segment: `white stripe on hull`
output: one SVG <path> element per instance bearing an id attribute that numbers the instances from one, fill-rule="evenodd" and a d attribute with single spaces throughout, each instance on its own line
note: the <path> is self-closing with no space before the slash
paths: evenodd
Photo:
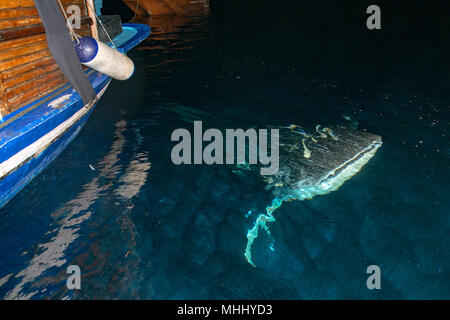
<path id="1" fill-rule="evenodd" d="M 60 136 L 76 123 L 79 120 L 88 113 L 92 106 L 84 106 L 71 117 L 62 123 L 54 129 L 36 141 L 15 154 L 11 157 L 0 164 L 0 179 L 4 177 L 26 162 L 31 158 L 36 156 L 46 149 L 46 148 L 52 144 L 54 140 Z M 97 102 L 101 97 L 109 86 L 111 79 L 97 95 Z"/>

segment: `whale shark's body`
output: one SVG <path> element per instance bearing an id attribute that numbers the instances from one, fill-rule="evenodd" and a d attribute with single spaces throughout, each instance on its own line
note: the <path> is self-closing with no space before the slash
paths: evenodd
<path id="1" fill-rule="evenodd" d="M 357 173 L 373 156 L 382 144 L 381 136 L 362 131 L 353 130 L 343 127 L 329 128 L 318 126 L 313 134 L 308 133 L 295 124 L 287 127 L 279 128 L 279 169 L 276 175 L 264 178 L 267 183 L 267 189 L 271 190 L 274 197 L 272 204 L 266 208 L 266 213 L 259 215 L 254 226 L 247 234 L 248 241 L 245 254 L 247 261 L 253 265 L 251 254 L 251 246 L 258 233 L 260 226 L 269 232 L 267 222 L 276 221 L 272 213 L 280 207 L 283 201 L 294 200 L 304 200 L 336 190 L 347 180 Z"/>

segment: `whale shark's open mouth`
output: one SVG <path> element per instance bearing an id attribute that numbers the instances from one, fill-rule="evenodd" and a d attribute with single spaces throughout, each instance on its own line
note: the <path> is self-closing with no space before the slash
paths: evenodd
<path id="1" fill-rule="evenodd" d="M 338 189 L 345 181 L 349 179 L 361 170 L 361 169 L 374 155 L 382 144 L 381 139 L 377 140 L 374 140 L 368 143 L 367 147 L 360 151 L 355 150 L 347 156 L 355 155 L 338 166 L 335 167 L 327 173 L 324 170 L 324 175 L 318 178 L 314 181 L 308 180 L 308 183 L 304 183 L 301 179 L 292 191 L 291 198 L 301 200 L 311 198 L 317 195 L 325 194 Z"/>
<path id="2" fill-rule="evenodd" d="M 331 129 L 317 126 L 315 134 L 309 134 L 295 124 L 285 128 L 280 128 L 280 165 L 278 173 L 274 176 L 265 179 L 268 184 L 266 188 L 271 190 L 274 197 L 271 205 L 266 208 L 266 212 L 259 215 L 253 227 L 249 231 L 247 235 L 248 240 L 245 255 L 247 261 L 253 265 L 251 254 L 251 245 L 258 235 L 258 230 L 262 228 L 269 232 L 267 223 L 275 221 L 273 212 L 282 205 L 283 201 L 309 199 L 317 195 L 322 195 L 336 190 L 346 181 L 359 172 L 364 165 L 373 157 L 382 144 L 380 136 L 362 131 L 356 131 L 341 127 Z"/>

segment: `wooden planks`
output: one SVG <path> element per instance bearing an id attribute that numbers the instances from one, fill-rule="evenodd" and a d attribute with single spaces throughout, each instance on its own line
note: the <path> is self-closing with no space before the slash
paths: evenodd
<path id="1" fill-rule="evenodd" d="M 45 41 L 46 39 L 45 33 L 40 33 L 42 34 L 25 37 L 21 37 L 21 38 L 8 41 L 0 41 L 0 51 L 2 51 L 18 47 L 29 44 L 34 42 Z"/>
<path id="2" fill-rule="evenodd" d="M 26 20 L 21 20 L 21 22 L 17 23 L 17 27 L 3 29 L 0 27 L 0 42 L 8 40 L 12 40 L 17 39 L 28 36 L 38 34 L 46 32 L 42 23 L 34 24 L 27 25 L 22 23 Z M 90 26 L 92 23 L 92 19 L 86 16 L 81 18 L 81 30 L 77 30 L 77 33 L 83 30 L 85 26 Z M 31 23 L 36 20 L 30 19 L 26 21 L 28 21 Z M 2 21 L 0 19 L 0 26 Z"/>
<path id="3" fill-rule="evenodd" d="M 31 8 L 35 9 L 34 1 L 32 0 L 0 0 L 0 10 L 6 9 L 10 9 L 15 10 L 23 8 Z M 80 5 L 81 8 L 85 10 L 86 8 L 84 0 L 60 0 L 63 5 L 65 8 L 70 5 Z M 55 0 L 47 0 L 50 1 L 57 1 Z"/>
<path id="4" fill-rule="evenodd" d="M 3 116 L 63 86 L 67 82 L 59 68 L 56 64 L 48 48 L 44 27 L 32 0 L 0 0 L 0 116 Z M 74 4 L 80 6 L 82 15 L 82 28 L 76 31 L 80 36 L 90 35 L 90 25 L 93 21 L 87 15 L 85 0 L 60 0 L 65 8 Z"/>
<path id="5" fill-rule="evenodd" d="M 5 90 L 4 94 L 12 97 L 8 101 L 11 105 L 22 104 L 26 104 L 52 91 L 57 87 L 66 83 L 66 81 L 60 70 L 56 72 L 47 74 L 22 84 L 16 88 L 9 89 L 9 91 Z"/>
<path id="6" fill-rule="evenodd" d="M 34 3 L 33 0 L 0 0 L 0 9 L 13 9 L 27 7 L 34 7 Z"/>
<path id="7" fill-rule="evenodd" d="M 9 69 L 11 69 L 22 65 L 28 63 L 33 62 L 42 58 L 47 57 L 51 57 L 50 51 L 48 49 L 44 49 L 44 50 L 37 51 L 26 55 L 21 55 L 5 61 L 0 61 L 0 72 L 3 72 Z"/>
<path id="8" fill-rule="evenodd" d="M 38 24 L 42 23 L 41 19 L 37 16 L 31 16 L 29 17 L 21 17 L 9 19 L 1 19 L 0 22 L 0 30 L 7 29 L 15 28 L 32 25 Z"/>
<path id="9" fill-rule="evenodd" d="M 46 73 L 54 71 L 58 69 L 58 66 L 54 62 L 54 60 L 50 57 L 44 57 L 44 58 L 10 69 L 6 71 L 1 74 L 0 78 L 3 82 L 4 88 L 8 88 L 13 87 L 19 84 L 32 79 Z"/>
<path id="10" fill-rule="evenodd" d="M 49 46 L 47 46 L 47 42 L 46 40 L 42 40 L 42 41 L 31 43 L 29 43 L 23 46 L 0 51 L 0 61 L 7 60 L 12 60 L 19 56 L 25 56 L 34 52 L 44 50 Z"/>
<path id="11" fill-rule="evenodd" d="M 34 5 L 33 1 L 23 0 L 22 1 L 18 0 L 14 1 L 8 0 L 0 0 L 0 40 L 7 40 L 44 32 L 42 22 Z M 62 4 L 66 8 L 71 5 L 76 5 L 81 8 L 82 25 L 88 23 L 92 24 L 92 20 L 88 16 L 88 12 L 84 0 L 62 0 Z M 52 2 L 57 0 L 48 0 Z"/>
<path id="12" fill-rule="evenodd" d="M 24 17 L 29 16 L 38 16 L 38 12 L 37 12 L 36 8 L 32 7 L 33 8 L 25 8 L 5 9 L 0 9 L 0 19 L 7 19 Z"/>

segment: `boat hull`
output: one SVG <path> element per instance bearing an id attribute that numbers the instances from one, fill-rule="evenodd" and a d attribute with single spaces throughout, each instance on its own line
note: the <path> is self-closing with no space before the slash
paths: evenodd
<path id="1" fill-rule="evenodd" d="M 0 208 L 1 208 L 29 183 L 29 182 L 46 168 L 68 145 L 78 134 L 87 121 L 95 106 L 95 104 L 90 110 L 65 132 L 38 155 L 31 158 L 4 178 L 0 180 Z"/>
<path id="2" fill-rule="evenodd" d="M 87 72 L 90 81 L 97 95 L 97 100 L 92 105 L 84 105 L 78 93 L 69 85 L 50 95 L 20 109 L 0 121 L 0 209 L 53 161 L 79 133 L 110 83 L 111 78 L 98 72 L 92 70 Z M 122 36 L 117 38 L 118 51 L 127 52 L 149 36 L 150 30 L 148 26 L 140 25 L 124 24 L 124 32 Z"/>

